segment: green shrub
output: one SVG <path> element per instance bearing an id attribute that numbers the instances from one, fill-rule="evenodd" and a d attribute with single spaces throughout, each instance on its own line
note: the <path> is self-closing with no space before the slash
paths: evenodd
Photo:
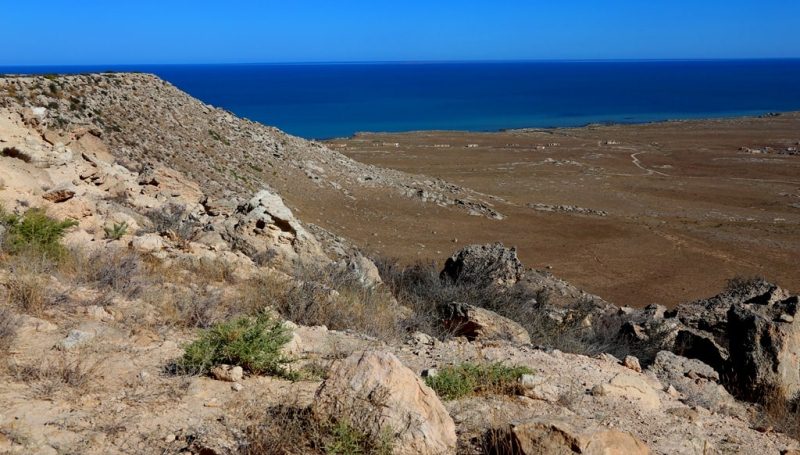
<path id="1" fill-rule="evenodd" d="M 65 251 L 60 241 L 68 228 L 78 225 L 77 221 L 69 220 L 59 221 L 47 216 L 43 209 L 30 209 L 23 216 L 2 214 L 2 222 L 7 226 L 8 231 L 4 240 L 4 249 L 13 254 L 24 252 L 30 252 L 37 253 L 52 259 L 58 259 L 62 257 Z"/>
<path id="2" fill-rule="evenodd" d="M 378 437 L 373 437 L 367 433 L 361 431 L 356 428 L 347 421 L 339 421 L 329 429 L 328 439 L 329 440 L 325 446 L 325 450 L 327 454 L 336 455 L 352 455 L 363 454 L 388 455 L 392 453 L 391 432 L 385 432 Z"/>
<path id="3" fill-rule="evenodd" d="M 200 338 L 187 346 L 183 357 L 178 363 L 179 369 L 185 372 L 197 374 L 206 374 L 213 366 L 222 364 L 237 365 L 254 374 L 267 374 L 293 379 L 295 375 L 285 369 L 285 365 L 292 362 L 281 353 L 281 348 L 291 340 L 291 333 L 283 324 L 267 313 L 263 312 L 255 317 L 241 317 L 231 321 L 217 324 L 203 331 Z"/>
<path id="4" fill-rule="evenodd" d="M 127 232 L 128 228 L 128 224 L 125 222 L 120 223 L 116 223 L 111 227 L 106 227 L 104 228 L 107 238 L 111 240 L 118 240 L 124 236 Z"/>
<path id="5" fill-rule="evenodd" d="M 525 374 L 532 374 L 532 370 L 522 366 L 510 367 L 500 363 L 496 363 L 483 365 L 470 363 L 465 363 L 458 365 L 445 367 L 435 375 L 425 379 L 426 384 L 430 387 L 441 397 L 446 400 L 452 400 L 472 395 L 491 394 L 515 395 L 521 392 L 519 381 L 520 377 Z"/>

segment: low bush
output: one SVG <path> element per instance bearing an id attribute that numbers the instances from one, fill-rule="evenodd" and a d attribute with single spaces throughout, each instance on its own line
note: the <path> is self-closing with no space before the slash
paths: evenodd
<path id="1" fill-rule="evenodd" d="M 522 390 L 519 381 L 522 375 L 534 373 L 529 368 L 520 366 L 512 367 L 500 363 L 484 364 L 465 363 L 443 368 L 434 376 L 427 377 L 424 382 L 445 400 L 453 400 L 473 395 L 493 394 L 512 395 L 520 394 Z"/>
<path id="2" fill-rule="evenodd" d="M 291 333 L 281 322 L 264 311 L 255 317 L 241 317 L 231 321 L 217 324 L 203 331 L 198 339 L 186 347 L 184 355 L 176 365 L 182 372 L 193 374 L 205 374 L 214 366 L 222 364 L 237 365 L 254 374 L 267 374 L 291 379 L 294 375 L 284 367 L 292 361 L 281 353 L 281 348 L 291 340 Z"/>
<path id="3" fill-rule="evenodd" d="M 118 240 L 122 238 L 126 234 L 128 229 L 128 224 L 125 222 L 112 224 L 113 226 L 104 228 L 105 233 L 107 238 L 111 240 Z"/>
<path id="4" fill-rule="evenodd" d="M 297 281 L 284 285 L 282 290 L 270 293 L 271 300 L 263 303 L 273 305 L 283 317 L 296 323 L 311 326 L 322 325 L 334 330 L 350 330 L 383 339 L 397 339 L 403 336 L 401 308 L 397 305 L 390 292 L 383 288 L 366 288 L 349 272 L 328 267 L 316 268 L 305 267 L 297 270 L 295 274 Z"/>
<path id="5" fill-rule="evenodd" d="M 4 307 L 0 307 L 0 355 L 6 352 L 11 346 L 16 336 L 17 328 L 17 317 L 12 311 Z"/>
<path id="6" fill-rule="evenodd" d="M 74 392 L 85 392 L 91 388 L 93 380 L 96 376 L 101 365 L 97 362 L 91 361 L 79 353 L 74 355 L 63 352 L 54 358 L 47 358 L 35 363 L 21 364 L 11 361 L 8 366 L 8 372 L 15 380 L 29 385 L 36 396 L 45 399 L 51 398 L 60 391 L 67 388 Z"/>
<path id="7" fill-rule="evenodd" d="M 42 209 L 30 209 L 20 216 L 12 214 L 2 216 L 2 222 L 7 228 L 7 232 L 3 241 L 3 247 L 9 252 L 13 254 L 28 252 L 41 255 L 51 259 L 60 259 L 66 251 L 60 242 L 67 229 L 77 225 L 77 221 L 69 220 L 59 221 L 49 217 Z"/>
<path id="8" fill-rule="evenodd" d="M 17 270 L 10 276 L 6 285 L 6 296 L 8 303 L 25 313 L 38 316 L 42 314 L 50 302 L 50 297 L 47 290 L 48 288 L 43 276 L 29 271 Z"/>
<path id="9" fill-rule="evenodd" d="M 264 416 L 263 408 L 259 408 L 251 415 L 245 416 L 256 422 L 246 428 L 239 452 L 246 455 L 296 454 L 377 455 L 389 455 L 394 450 L 391 431 L 385 431 L 378 435 L 374 435 L 360 429 L 358 423 L 348 420 L 334 422 L 317 420 L 309 408 L 281 405 L 269 408 Z"/>

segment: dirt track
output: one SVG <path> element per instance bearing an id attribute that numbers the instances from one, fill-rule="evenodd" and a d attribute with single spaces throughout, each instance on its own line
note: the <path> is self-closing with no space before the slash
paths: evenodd
<path id="1" fill-rule="evenodd" d="M 476 242 L 501 241 L 518 247 L 524 263 L 537 268 L 551 266 L 555 274 L 616 303 L 639 306 L 654 302 L 670 305 L 716 293 L 728 278 L 738 275 L 763 275 L 790 289 L 800 290 L 800 156 L 778 153 L 800 147 L 800 113 L 774 117 L 589 127 L 573 129 L 526 130 L 491 133 L 431 132 L 396 134 L 367 134 L 327 143 L 358 161 L 437 177 L 504 199 L 494 207 L 507 217 L 499 222 L 436 207 L 424 208 L 384 194 L 361 194 L 356 205 L 363 217 L 337 219 L 332 212 L 324 214 L 337 231 L 377 251 L 407 259 L 440 260 L 460 245 Z M 589 215 L 550 206 L 571 206 L 607 212 L 607 216 Z M 766 148 L 764 154 L 746 150 Z"/>

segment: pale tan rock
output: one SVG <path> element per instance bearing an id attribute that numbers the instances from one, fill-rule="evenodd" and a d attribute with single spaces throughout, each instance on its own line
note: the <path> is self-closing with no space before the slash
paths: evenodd
<path id="1" fill-rule="evenodd" d="M 581 428 L 570 422 L 558 419 L 538 419 L 528 422 L 512 425 L 508 433 L 497 438 L 495 442 L 499 453 L 516 453 L 524 455 L 565 454 L 614 455 L 646 455 L 651 453 L 645 444 L 629 433 L 601 427 L 597 428 Z M 506 452 L 508 447 L 516 447 L 517 451 Z"/>
<path id="2" fill-rule="evenodd" d="M 232 382 L 234 383 L 239 382 L 243 379 L 243 371 L 242 367 L 238 366 L 222 365 L 218 365 L 211 369 L 211 375 L 216 379 L 221 381 Z"/>
<path id="3" fill-rule="evenodd" d="M 519 344 L 530 344 L 530 337 L 526 329 L 511 319 L 506 318 L 486 309 L 462 303 L 452 303 L 446 308 L 447 313 L 443 321 L 446 328 L 456 336 L 463 336 L 471 341 L 504 340 Z"/>
<path id="4" fill-rule="evenodd" d="M 657 392 L 642 376 L 638 376 L 623 374 L 618 374 L 607 383 L 595 386 L 592 390 L 592 394 L 598 396 L 605 396 L 616 397 L 630 400 L 636 403 L 644 409 L 659 409 L 661 402 Z"/>
<path id="5" fill-rule="evenodd" d="M 627 355 L 623 361 L 623 365 L 628 368 L 638 373 L 642 373 L 642 368 L 638 359 L 634 356 Z"/>
<path id="6" fill-rule="evenodd" d="M 364 352 L 354 354 L 334 365 L 327 380 L 319 387 L 313 407 L 314 414 L 322 419 L 362 416 L 366 413 L 370 418 L 360 419 L 361 430 L 377 435 L 390 429 L 394 434 L 394 454 L 437 454 L 454 453 L 456 444 L 455 425 L 436 394 L 411 370 L 403 365 L 393 354 L 382 352 Z"/>
<path id="7" fill-rule="evenodd" d="M 130 246 L 135 250 L 144 253 L 151 253 L 161 251 L 165 245 L 164 240 L 158 234 L 154 234 L 145 234 L 141 236 L 135 237 L 130 241 Z"/>

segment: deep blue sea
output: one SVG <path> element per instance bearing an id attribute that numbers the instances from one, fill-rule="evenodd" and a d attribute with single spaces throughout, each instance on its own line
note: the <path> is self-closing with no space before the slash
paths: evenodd
<path id="1" fill-rule="evenodd" d="M 0 73 L 70 73 L 107 70 L 152 72 L 208 103 L 227 109 L 237 114 L 307 138 L 325 138 L 347 136 L 360 131 L 401 131 L 443 129 L 483 131 L 525 127 L 577 126 L 602 122 L 636 123 L 663 120 L 748 115 L 779 111 L 800 110 L 800 60 L 739 60 L 730 61 L 525 62 L 465 63 L 285 64 L 53 67 L 0 67 Z"/>

